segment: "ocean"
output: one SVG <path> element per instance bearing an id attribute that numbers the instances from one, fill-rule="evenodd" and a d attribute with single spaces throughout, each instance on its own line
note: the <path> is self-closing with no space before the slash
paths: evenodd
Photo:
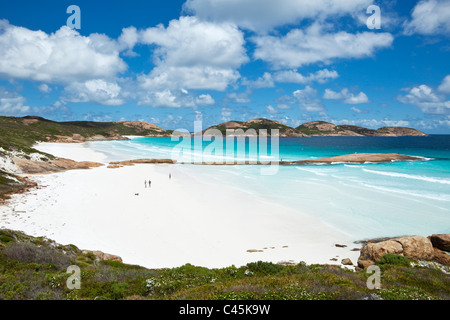
<path id="1" fill-rule="evenodd" d="M 183 152 L 173 152 L 179 149 L 180 143 L 169 138 L 134 138 L 128 141 L 89 142 L 89 148 L 102 153 L 111 161 L 147 158 L 175 158 L 181 162 L 191 159 L 205 161 L 230 160 L 230 155 L 239 160 L 279 160 L 288 161 L 314 159 L 356 153 L 396 153 L 421 157 L 421 161 L 411 161 L 377 164 L 373 163 L 351 164 L 338 163 L 330 165 L 279 166 L 269 171 L 263 171 L 267 166 L 248 165 L 242 166 L 215 166 L 183 165 L 183 171 L 194 179 L 205 179 L 210 182 L 222 184 L 260 197 L 266 201 L 272 201 L 320 218 L 324 223 L 345 233 L 355 240 L 406 235 L 419 235 L 426 236 L 439 233 L 450 233 L 450 135 L 431 135 L 427 137 L 330 137 L 280 138 L 277 147 L 269 137 L 267 151 L 258 147 L 258 142 L 245 140 L 243 153 L 236 140 L 233 145 L 211 148 L 215 142 L 204 142 L 196 147 L 193 142 L 184 146 Z M 202 159 L 200 150 L 209 154 Z M 223 205 L 233 199 L 221 199 Z"/>

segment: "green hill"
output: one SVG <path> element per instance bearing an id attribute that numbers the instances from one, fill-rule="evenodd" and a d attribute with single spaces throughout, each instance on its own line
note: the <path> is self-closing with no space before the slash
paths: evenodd
<path id="1" fill-rule="evenodd" d="M 0 147 L 6 150 L 20 150 L 27 153 L 32 152 L 38 152 L 31 147 L 37 141 L 56 141 L 62 137 L 71 137 L 75 134 L 85 138 L 91 138 L 95 136 L 102 136 L 106 139 L 118 139 L 122 136 L 127 135 L 144 135 L 142 136 L 165 134 L 164 130 L 153 125 L 148 128 L 137 125 L 126 125 L 132 122 L 96 122 L 86 121 L 64 122 L 57 122 L 38 117 L 30 116 L 21 118 L 9 117 L 0 117 Z M 135 122 L 138 124 L 144 124 L 141 122 Z"/>

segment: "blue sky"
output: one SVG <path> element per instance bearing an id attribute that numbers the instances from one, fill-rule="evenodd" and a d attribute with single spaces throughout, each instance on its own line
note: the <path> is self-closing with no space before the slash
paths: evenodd
<path id="1" fill-rule="evenodd" d="M 350 0 L 255 0 L 87 1 L 19 1 L 0 2 L 0 115 L 16 116 L 35 115 L 58 121 L 83 120 L 103 121 L 140 120 L 154 123 L 166 129 L 185 128 L 192 131 L 194 120 L 202 119 L 204 127 L 231 120 L 245 121 L 262 117 L 277 120 L 294 127 L 308 121 L 319 120 L 377 128 L 385 126 L 403 126 L 412 127 L 431 133 L 450 133 L 450 0 L 394 1 Z M 66 22 L 70 15 L 66 11 L 71 4 L 81 8 L 81 27 L 78 31 L 67 27 Z M 380 7 L 381 29 L 369 29 L 367 8 L 372 4 Z"/>

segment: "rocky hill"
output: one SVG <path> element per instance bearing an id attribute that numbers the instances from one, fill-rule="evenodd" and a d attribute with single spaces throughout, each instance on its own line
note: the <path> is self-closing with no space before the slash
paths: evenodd
<path id="1" fill-rule="evenodd" d="M 267 129 L 270 136 L 270 129 L 278 129 L 281 137 L 297 137 L 320 136 L 428 136 L 425 133 L 415 129 L 400 127 L 384 127 L 376 130 L 352 125 L 337 125 L 323 121 L 314 121 L 303 124 L 295 128 L 290 127 L 280 122 L 267 119 L 254 119 L 246 122 L 234 121 L 225 122 L 211 127 L 202 132 L 205 133 L 211 129 L 218 129 L 221 133 L 225 135 L 227 129 L 237 130 L 241 128 L 245 132 L 250 129 L 255 129 L 257 132 L 261 129 Z"/>
<path id="2" fill-rule="evenodd" d="M 263 129 L 267 130 L 267 134 L 270 135 L 270 129 L 278 129 L 280 136 L 285 137 L 302 137 L 306 135 L 298 132 L 294 129 L 280 122 L 272 120 L 266 119 L 254 119 L 246 122 L 236 121 L 231 121 L 219 124 L 211 127 L 203 131 L 203 134 L 208 134 L 208 130 L 215 129 L 219 130 L 225 136 L 227 129 L 236 130 L 242 129 L 245 132 L 250 129 L 255 129 L 257 134 L 259 130 Z M 235 133 L 238 135 L 240 133 Z"/>
<path id="3" fill-rule="evenodd" d="M 376 130 L 352 125 L 337 125 L 322 121 L 314 121 L 303 124 L 295 129 L 297 132 L 302 133 L 308 136 L 428 136 L 425 133 L 415 129 L 402 127 L 384 127 Z"/>

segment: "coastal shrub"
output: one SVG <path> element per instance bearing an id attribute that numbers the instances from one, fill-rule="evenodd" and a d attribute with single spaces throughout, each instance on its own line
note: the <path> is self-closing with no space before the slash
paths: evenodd
<path id="1" fill-rule="evenodd" d="M 118 268 L 126 268 L 127 266 L 121 262 L 117 261 L 113 261 L 105 260 L 104 261 L 100 261 L 101 264 L 111 266 L 109 267 Z"/>
<path id="2" fill-rule="evenodd" d="M 396 287 L 381 290 L 377 293 L 382 299 L 387 300 L 442 300 L 427 293 L 420 289 L 414 288 L 407 288 Z"/>
<path id="3" fill-rule="evenodd" d="M 391 265 L 406 266 L 410 266 L 411 261 L 407 258 L 403 256 L 394 254 L 386 254 L 375 264 L 380 265 Z"/>
<path id="4" fill-rule="evenodd" d="M 2 231 L 0 231 L 0 242 L 4 244 L 7 244 L 13 241 L 13 238 L 8 234 Z"/>
<path id="5" fill-rule="evenodd" d="M 254 292 L 246 291 L 243 291 L 239 292 L 232 292 L 222 293 L 217 295 L 212 299 L 215 300 L 255 300 L 256 296 Z"/>
<path id="6" fill-rule="evenodd" d="M 71 263 L 71 259 L 67 256 L 57 252 L 53 249 L 44 247 L 39 247 L 31 244 L 15 242 L 9 245 L 3 249 L 3 252 L 9 260 L 16 260 L 23 263 L 33 263 L 41 264 L 52 265 L 59 269 L 67 268 Z"/>
<path id="7" fill-rule="evenodd" d="M 248 269 L 252 272 L 259 274 L 266 275 L 274 275 L 282 271 L 285 267 L 281 265 L 269 262 L 257 261 L 259 262 L 249 263 L 247 265 Z"/>
<path id="8" fill-rule="evenodd" d="M 124 283 L 112 282 L 103 283 L 91 281 L 83 281 L 80 292 L 79 292 L 81 296 L 86 297 L 90 299 L 101 300 L 103 299 L 116 300 L 122 299 L 130 295 L 130 292 L 128 283 Z"/>
<path id="9" fill-rule="evenodd" d="M 238 268 L 233 265 L 228 267 L 222 268 L 219 270 L 221 278 L 225 280 L 228 279 L 235 279 L 240 277 L 240 273 Z M 251 272 L 247 269 L 244 273 L 245 275 L 249 275 L 250 273 Z"/>

